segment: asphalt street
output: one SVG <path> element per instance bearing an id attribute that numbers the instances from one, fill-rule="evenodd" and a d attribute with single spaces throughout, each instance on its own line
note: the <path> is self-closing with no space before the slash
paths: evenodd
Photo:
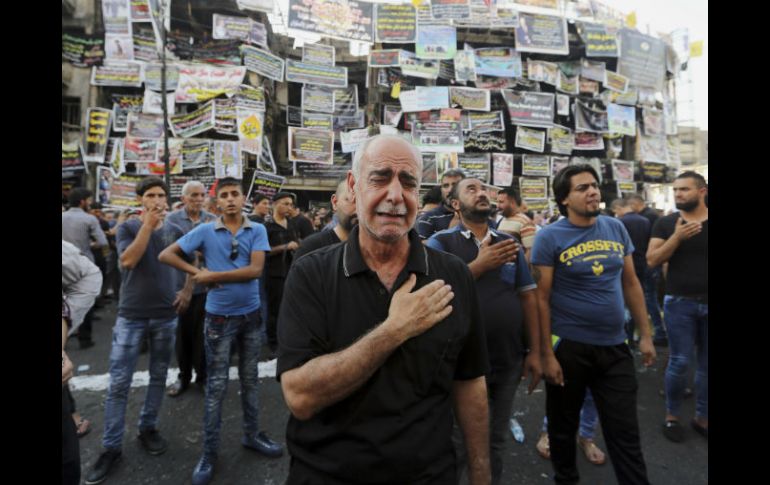
<path id="1" fill-rule="evenodd" d="M 164 397 L 160 415 L 160 432 L 169 442 L 169 450 L 162 456 L 149 456 L 138 444 L 136 427 L 146 388 L 142 385 L 130 389 L 122 460 L 105 483 L 112 485 L 188 485 L 191 481 L 191 473 L 200 455 L 202 447 L 203 391 L 196 386 L 177 398 Z M 686 425 L 686 440 L 678 445 L 663 438 L 661 426 L 665 413 L 664 398 L 660 395 L 668 349 L 658 348 L 658 362 L 650 369 L 641 369 L 641 358 L 637 355 L 639 389 L 638 406 L 642 444 L 650 482 L 657 485 L 698 485 L 708 483 L 708 442 Z M 73 391 L 79 412 L 92 422 L 92 431 L 80 440 L 83 477 L 100 454 L 103 428 L 103 406 L 106 395 L 105 380 L 96 376 L 108 374 L 108 358 L 116 308 L 113 302 L 96 311 L 100 319 L 94 322 L 93 336 L 97 346 L 79 351 L 77 339 L 70 339 L 66 349 L 78 372 L 75 379 L 80 388 Z M 283 484 L 288 473 L 289 459 L 287 454 L 278 459 L 269 459 L 240 446 L 242 417 L 239 395 L 239 382 L 231 378 L 223 410 L 222 444 L 213 484 L 228 485 Z M 514 404 L 514 415 L 526 433 L 524 443 L 518 443 L 511 437 L 505 451 L 504 484 L 553 484 L 551 463 L 540 457 L 535 448 L 544 415 L 545 391 L 541 383 L 531 396 L 526 396 L 526 386 L 520 386 Z M 279 383 L 272 377 L 260 378 L 260 426 L 273 438 L 285 444 L 285 433 L 289 412 L 284 402 Z M 600 485 L 617 483 L 609 459 L 602 467 L 589 464 L 578 447 L 578 463 L 582 484 Z M 683 406 L 683 423 L 689 423 L 694 411 L 694 399 L 689 398 Z M 149 356 L 142 354 L 135 371 L 147 371 Z M 606 452 L 604 441 L 600 432 L 595 441 Z M 176 378 L 175 370 L 169 373 L 169 382 Z M 271 365 L 266 361 L 263 371 L 270 372 Z M 177 368 L 175 358 L 170 367 Z"/>

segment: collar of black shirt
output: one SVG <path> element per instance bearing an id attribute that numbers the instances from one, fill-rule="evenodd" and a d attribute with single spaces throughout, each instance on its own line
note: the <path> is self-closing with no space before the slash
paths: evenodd
<path id="1" fill-rule="evenodd" d="M 350 277 L 353 275 L 366 271 L 370 269 L 366 264 L 361 253 L 358 235 L 360 226 L 356 225 L 350 234 L 345 244 L 343 255 L 343 264 L 346 277 Z M 413 228 L 408 234 L 410 246 L 410 250 L 406 267 L 407 273 L 422 273 L 428 276 L 429 270 L 427 250 L 422 243 L 419 236 Z"/>

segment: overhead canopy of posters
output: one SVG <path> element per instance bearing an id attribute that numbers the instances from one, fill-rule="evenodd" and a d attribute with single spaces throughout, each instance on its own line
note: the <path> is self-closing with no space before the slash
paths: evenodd
<path id="1" fill-rule="evenodd" d="M 527 128 L 519 125 L 516 129 L 515 146 L 524 149 L 541 153 L 544 151 L 546 132 L 539 130 Z"/>
<path id="2" fill-rule="evenodd" d="M 258 155 L 262 154 L 262 145 L 264 126 L 264 112 L 254 110 L 245 108 L 236 108 L 237 116 L 238 136 L 240 144 L 240 150 L 250 153 Z"/>
<path id="3" fill-rule="evenodd" d="M 368 129 L 360 129 L 358 130 L 352 130 L 348 132 L 341 132 L 340 137 L 341 145 L 343 153 L 350 153 L 355 152 L 368 137 Z"/>
<path id="4" fill-rule="evenodd" d="M 80 144 L 78 143 L 66 144 L 62 142 L 62 172 L 76 172 L 85 170 L 85 165 L 81 153 Z"/>
<path id="5" fill-rule="evenodd" d="M 89 108 L 87 112 L 87 119 L 86 134 L 83 158 L 84 162 L 94 162 L 103 163 L 110 130 L 111 110 L 100 108 Z"/>
<path id="6" fill-rule="evenodd" d="M 237 106 L 236 101 L 232 98 L 226 98 L 224 99 L 218 98 L 213 100 L 214 104 L 214 130 L 218 133 L 226 135 L 232 135 L 237 136 Z"/>
<path id="7" fill-rule="evenodd" d="M 455 27 L 451 26 L 424 26 L 419 29 L 417 33 L 416 54 L 419 59 L 453 59 L 457 51 L 456 47 L 457 41 L 457 32 Z"/>
<path id="8" fill-rule="evenodd" d="M 470 18 L 470 7 L 469 0 L 431 0 L 430 5 L 432 18 L 439 20 L 461 20 Z"/>
<path id="9" fill-rule="evenodd" d="M 646 161 L 641 162 L 641 172 L 643 181 L 650 183 L 662 183 L 665 181 L 667 165 L 664 163 L 658 163 Z"/>
<path id="10" fill-rule="evenodd" d="M 214 128 L 214 101 L 209 101 L 196 110 L 189 113 L 174 115 L 169 117 L 169 124 L 172 132 L 175 137 L 180 137 L 187 138 L 198 134 L 208 130 Z"/>
<path id="11" fill-rule="evenodd" d="M 144 82 L 146 88 L 158 92 L 162 91 L 161 73 L 162 69 L 161 64 L 149 63 L 144 66 Z M 178 88 L 179 72 L 179 66 L 171 63 L 167 63 L 166 68 L 166 91 L 174 91 Z"/>
<path id="12" fill-rule="evenodd" d="M 417 28 L 416 17 L 416 11 L 413 5 L 376 4 L 376 21 L 375 38 L 376 42 L 397 43 L 412 43 L 416 41 L 416 32 Z"/>
<path id="13" fill-rule="evenodd" d="M 135 113 L 129 113 L 127 119 L 127 136 L 139 138 L 153 138 L 157 139 L 163 137 L 165 131 L 163 117 L 155 114 Z"/>
<path id="14" fill-rule="evenodd" d="M 376 50 L 370 51 L 369 58 L 369 67 L 384 67 L 399 66 L 401 62 L 401 54 L 403 51 L 399 49 L 389 49 L 385 50 Z"/>
<path id="15" fill-rule="evenodd" d="M 250 201 L 255 194 L 261 194 L 265 195 L 272 200 L 273 196 L 278 193 L 285 182 L 285 177 L 260 171 L 255 171 L 248 192 L 248 198 Z"/>
<path id="16" fill-rule="evenodd" d="M 374 9 L 372 3 L 352 0 L 289 0 L 288 28 L 319 34 L 328 37 L 370 43 L 374 43 Z"/>
<path id="17" fill-rule="evenodd" d="M 237 142 L 214 140 L 212 143 L 213 158 L 215 166 L 215 175 L 217 179 L 232 177 L 238 179 L 243 179 L 242 171 L 243 165 L 239 150 L 239 143 Z"/>
<path id="18" fill-rule="evenodd" d="M 448 121 L 440 121 L 426 122 L 418 121 L 413 124 L 412 129 L 412 136 L 413 144 L 422 151 L 464 152 L 462 126 L 460 122 Z"/>
<path id="19" fill-rule="evenodd" d="M 335 50 L 334 46 L 317 44 L 304 44 L 302 51 L 302 62 L 306 63 L 333 66 L 335 65 Z"/>
<path id="20" fill-rule="evenodd" d="M 522 68 L 521 57 L 514 49 L 502 47 L 491 47 L 489 48 L 480 48 L 474 50 L 475 58 L 475 69 L 476 75 L 481 75 L 510 78 L 522 77 Z"/>
<path id="21" fill-rule="evenodd" d="M 243 81 L 246 71 L 246 67 L 226 67 L 198 64 L 180 65 L 178 86 L 175 92 L 175 99 L 177 103 L 200 103 L 224 94 L 231 96 L 236 92 Z"/>
<path id="22" fill-rule="evenodd" d="M 665 74 L 666 51 L 664 42 L 660 40 L 633 30 L 624 28 L 619 30 L 620 46 L 620 55 L 618 63 L 618 73 L 629 78 L 632 85 L 651 87 L 662 91 Z"/>
<path id="23" fill-rule="evenodd" d="M 318 163 L 330 165 L 333 161 L 334 131 L 328 131 L 314 130 L 303 128 L 289 127 L 289 160 L 313 163 Z"/>
<path id="24" fill-rule="evenodd" d="M 571 154 L 574 147 L 575 140 L 573 132 L 568 128 L 560 126 L 553 126 L 548 129 L 548 139 L 551 146 L 551 151 L 554 153 L 569 155 Z"/>
<path id="25" fill-rule="evenodd" d="M 470 131 L 481 133 L 493 131 L 504 131 L 503 112 L 501 111 L 494 111 L 487 113 L 468 113 L 469 127 Z"/>
<path id="26" fill-rule="evenodd" d="M 127 117 L 129 112 L 140 113 L 143 108 L 143 96 L 134 94 L 113 94 L 111 98 L 113 105 L 112 129 L 117 132 L 125 132 L 127 128 Z"/>
<path id="27" fill-rule="evenodd" d="M 309 85 L 304 85 L 302 88 L 301 100 L 302 104 L 302 110 L 323 113 L 333 113 L 334 109 L 334 89 L 319 86 Z"/>
<path id="28" fill-rule="evenodd" d="M 437 79 L 440 71 L 440 63 L 436 60 L 420 60 L 413 54 L 406 51 L 402 51 L 401 56 L 401 63 L 400 67 L 403 75 L 427 79 Z"/>
<path id="29" fill-rule="evenodd" d="M 462 170 L 468 178 L 476 178 L 485 183 L 488 183 L 490 178 L 490 153 L 459 153 L 457 156 L 458 168 Z"/>
<path id="30" fill-rule="evenodd" d="M 454 59 L 455 77 L 456 80 L 461 82 L 472 81 L 476 81 L 476 74 L 475 67 L 476 63 L 475 58 L 475 52 L 472 50 L 465 50 L 456 52 Z"/>
<path id="31" fill-rule="evenodd" d="M 618 133 L 623 135 L 636 136 L 636 109 L 632 107 L 609 103 L 607 107 L 608 123 L 608 128 L 610 133 Z"/>
<path id="32" fill-rule="evenodd" d="M 576 99 L 575 106 L 575 121 L 576 131 L 599 133 L 609 133 L 607 111 L 592 107 L 586 103 Z"/>
<path id="33" fill-rule="evenodd" d="M 574 136 L 575 142 L 573 150 L 604 150 L 604 143 L 603 138 L 600 133 L 586 132 L 576 132 Z"/>
<path id="34" fill-rule="evenodd" d="M 67 60 L 77 67 L 89 67 L 102 64 L 105 56 L 104 45 L 104 38 L 102 37 L 74 34 L 62 33 L 62 59 Z"/>
<path id="35" fill-rule="evenodd" d="M 631 161 L 619 160 L 613 159 L 611 161 L 612 167 L 613 179 L 619 182 L 633 182 L 634 176 L 634 163 Z"/>
<path id="36" fill-rule="evenodd" d="M 510 187 L 513 181 L 513 165 L 514 161 L 513 154 L 505 153 L 492 153 L 493 180 L 493 184 L 499 187 Z"/>
<path id="37" fill-rule="evenodd" d="M 618 57 L 618 49 L 617 36 L 613 33 L 609 33 L 605 25 L 600 24 L 584 23 L 582 22 L 578 24 L 578 32 L 585 44 L 585 55 L 588 57 Z"/>
<path id="38" fill-rule="evenodd" d="M 333 130 L 333 114 L 307 112 L 303 111 L 302 116 L 301 127 L 319 130 Z"/>
<path id="39" fill-rule="evenodd" d="M 519 125 L 541 127 L 549 127 L 553 125 L 554 113 L 554 103 L 555 95 L 552 93 L 539 93 L 523 91 L 509 90 L 503 90 L 501 91 L 506 102 L 511 120 L 511 123 Z"/>
<path id="40" fill-rule="evenodd" d="M 142 69 L 140 64 L 136 63 L 125 63 L 121 64 L 112 64 L 92 67 L 91 85 L 98 86 L 110 86 L 139 87 L 142 83 L 141 73 Z"/>
<path id="41" fill-rule="evenodd" d="M 241 50 L 243 54 L 243 63 L 246 69 L 279 82 L 283 82 L 284 70 L 284 60 L 267 52 L 248 45 L 242 45 Z"/>
<path id="42" fill-rule="evenodd" d="M 561 17 L 541 15 L 523 12 L 518 12 L 519 23 L 515 29 L 516 47 L 517 52 L 526 52 L 569 55 L 566 19 Z"/>
<path id="43" fill-rule="evenodd" d="M 143 101 L 142 112 L 148 114 L 163 114 L 162 103 L 162 98 L 161 94 L 152 91 L 146 88 Z M 173 113 L 175 105 L 175 93 L 167 93 L 166 96 L 167 109 L 169 113 Z"/>
<path id="44" fill-rule="evenodd" d="M 347 67 L 326 66 L 315 64 L 305 63 L 287 59 L 286 62 L 286 81 L 291 82 L 319 85 L 331 87 L 347 87 L 348 83 L 348 72 Z"/>
<path id="45" fill-rule="evenodd" d="M 520 195 L 523 200 L 543 200 L 548 198 L 548 178 L 541 178 L 519 177 L 520 187 Z"/>
<path id="46" fill-rule="evenodd" d="M 450 105 L 454 107 L 460 107 L 466 110 L 479 111 L 490 111 L 490 91 L 488 90 L 470 88 L 454 87 L 449 87 Z"/>
<path id="47" fill-rule="evenodd" d="M 212 20 L 212 37 L 215 39 L 237 39 L 247 41 L 249 38 L 251 30 L 252 19 L 245 17 L 230 16 L 214 13 Z"/>
<path id="48" fill-rule="evenodd" d="M 544 177 L 548 177 L 551 175 L 550 162 L 550 157 L 547 155 L 532 155 L 524 154 L 522 161 L 522 175 L 525 176 Z"/>

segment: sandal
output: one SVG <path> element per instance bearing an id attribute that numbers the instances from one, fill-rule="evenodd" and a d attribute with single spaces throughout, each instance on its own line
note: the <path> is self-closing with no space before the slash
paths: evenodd
<path id="1" fill-rule="evenodd" d="M 536 449 L 541 456 L 546 459 L 550 459 L 550 450 L 548 434 L 542 432 L 536 445 Z"/>
<path id="2" fill-rule="evenodd" d="M 596 445 L 592 439 L 586 439 L 578 436 L 578 444 L 583 451 L 587 460 L 591 463 L 595 465 L 603 465 L 606 461 L 606 457 L 603 451 Z"/>
<path id="3" fill-rule="evenodd" d="M 189 387 L 189 383 L 182 382 L 181 380 L 178 380 L 169 386 L 167 391 L 167 395 L 171 397 L 177 397 L 186 391 Z"/>
<path id="4" fill-rule="evenodd" d="M 90 421 L 82 417 L 76 424 L 77 434 L 78 438 L 81 438 L 88 434 L 91 430 Z"/>

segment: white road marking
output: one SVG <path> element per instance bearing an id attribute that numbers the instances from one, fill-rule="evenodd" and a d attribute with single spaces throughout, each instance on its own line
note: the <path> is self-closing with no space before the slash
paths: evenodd
<path id="1" fill-rule="evenodd" d="M 109 385 L 109 373 L 98 375 L 83 375 L 75 376 L 69 381 L 71 390 L 76 391 L 86 390 L 89 391 L 106 391 Z M 273 360 L 259 363 L 258 365 L 260 378 L 266 378 L 275 377 L 277 360 Z M 142 387 L 149 385 L 149 371 L 138 371 L 133 374 L 131 388 Z M 169 368 L 166 381 L 167 386 L 176 381 L 178 373 L 178 368 Z M 238 371 L 237 367 L 229 367 L 229 380 L 238 380 Z"/>

